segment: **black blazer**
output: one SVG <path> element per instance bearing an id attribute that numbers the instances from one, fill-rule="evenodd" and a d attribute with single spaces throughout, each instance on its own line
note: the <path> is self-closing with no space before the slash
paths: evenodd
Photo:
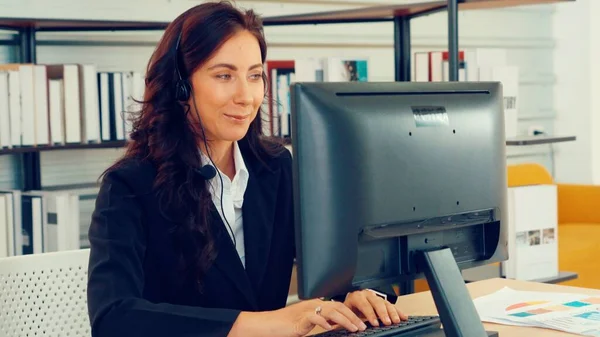
<path id="1" fill-rule="evenodd" d="M 263 166 L 244 143 L 240 141 L 240 148 L 249 172 L 249 179 L 242 208 L 244 228 L 246 257 L 245 270 L 221 219 L 213 204 L 211 219 L 217 240 L 218 256 L 203 280 L 204 291 L 198 291 L 193 282 L 182 280 L 176 265 L 177 257 L 169 236 L 169 222 L 160 214 L 157 196 L 150 190 L 157 170 L 151 163 L 134 160 L 106 175 L 103 179 L 92 217 L 89 238 L 91 246 L 87 294 L 92 335 L 96 337 L 171 336 L 226 336 L 241 311 L 264 311 L 282 308 L 286 304 L 295 252 L 293 219 L 291 154 L 287 150 L 279 157 L 270 159 Z"/>

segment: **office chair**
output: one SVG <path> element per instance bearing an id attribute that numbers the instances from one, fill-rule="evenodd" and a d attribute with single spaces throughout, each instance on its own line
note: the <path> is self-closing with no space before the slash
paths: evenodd
<path id="1" fill-rule="evenodd" d="M 86 295 L 89 249 L 75 250 L 0 258 L 0 336 L 18 337 L 41 336 L 54 336 L 87 337 L 91 336 L 91 332 L 87 310 L 87 299 Z"/>

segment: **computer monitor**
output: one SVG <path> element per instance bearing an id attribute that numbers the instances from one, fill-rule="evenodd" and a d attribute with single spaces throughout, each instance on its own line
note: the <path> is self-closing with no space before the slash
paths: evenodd
<path id="1" fill-rule="evenodd" d="M 454 318 L 454 322 L 443 318 L 458 314 L 473 315 L 474 308 L 459 270 L 508 259 L 505 139 L 502 88 L 500 83 L 466 82 L 312 82 L 291 84 L 291 135 L 292 141 L 298 287 L 300 299 L 335 296 L 360 288 L 374 288 L 423 277 L 428 281 L 445 329 L 452 324 L 469 325 L 473 318 Z M 458 306 L 463 313 L 449 313 Z"/>

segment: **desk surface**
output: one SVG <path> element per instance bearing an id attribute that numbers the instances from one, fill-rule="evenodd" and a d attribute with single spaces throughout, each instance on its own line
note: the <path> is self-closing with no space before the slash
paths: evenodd
<path id="1" fill-rule="evenodd" d="M 558 292 L 564 292 L 581 293 L 599 295 L 600 290 L 557 285 L 553 284 L 538 283 L 498 278 L 468 283 L 467 287 L 472 297 L 475 298 L 490 294 L 506 286 L 516 290 Z M 399 297 L 397 303 L 404 313 L 411 315 L 437 315 L 437 311 L 431 295 L 429 291 Z M 575 335 L 554 330 L 526 327 L 519 327 L 487 323 L 484 323 L 486 330 L 498 331 L 500 336 L 520 337 L 543 336 L 553 337 L 564 336 L 575 336 Z"/>
<path id="2" fill-rule="evenodd" d="M 472 297 L 475 298 L 490 294 L 501 289 L 506 286 L 516 290 L 553 292 L 576 293 L 580 293 L 594 295 L 600 295 L 600 289 L 592 289 L 564 286 L 553 284 L 530 282 L 499 278 L 484 280 L 470 283 L 466 285 Z M 487 331 L 498 331 L 500 337 L 566 337 L 579 336 L 569 333 L 547 329 L 527 327 L 521 327 L 488 323 L 483 323 Z M 399 297 L 396 304 L 401 308 L 403 312 L 409 315 L 438 315 L 433 299 L 430 292 L 427 291 Z M 317 327 L 309 335 L 315 334 L 324 331 Z"/>

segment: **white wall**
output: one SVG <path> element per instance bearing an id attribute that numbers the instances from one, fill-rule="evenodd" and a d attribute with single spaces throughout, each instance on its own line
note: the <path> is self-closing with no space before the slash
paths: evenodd
<path id="1" fill-rule="evenodd" d="M 600 91 L 600 77 L 598 62 L 600 58 L 600 27 L 597 18 L 600 13 L 600 3 L 596 0 L 578 0 L 574 2 L 556 5 L 553 28 L 557 46 L 555 51 L 554 62 L 557 78 L 554 95 L 554 103 L 557 110 L 556 133 L 574 135 L 578 138 L 576 142 L 561 144 L 556 146 L 559 152 L 556 157 L 556 180 L 563 182 L 592 184 L 600 184 L 600 102 L 597 96 Z"/>
<path id="2" fill-rule="evenodd" d="M 550 4 L 491 10 L 461 11 L 459 15 L 460 48 L 485 47 L 499 47 L 508 49 L 509 62 L 520 67 L 519 129 L 523 134 L 530 125 L 541 125 L 547 130 L 554 129 L 555 104 L 552 98 L 555 84 L 554 57 L 555 40 L 553 29 L 554 8 Z M 270 47 L 269 59 L 288 59 L 307 56 L 369 56 L 371 81 L 393 81 L 393 35 L 391 22 L 369 24 L 273 27 L 265 28 Z M 144 70 L 155 43 L 160 36 L 160 32 L 127 33 L 39 34 L 38 63 L 94 62 L 100 71 L 129 70 Z M 191 0 L 108 0 L 100 1 L 84 0 L 20 0 L 16 6 L 14 0 L 0 0 L 0 12 L 3 16 L 108 19 L 170 20 L 186 8 L 200 2 Z M 43 153 L 42 184 L 47 185 L 77 183 L 99 174 L 107 163 L 118 155 L 114 149 L 78 151 L 78 155 L 96 159 L 85 165 L 74 166 L 67 160 L 58 160 L 53 157 L 65 158 L 76 153 L 65 151 Z M 316 1 L 300 0 L 278 1 L 255 1 L 237 1 L 241 7 L 251 7 L 265 15 L 273 15 L 350 8 L 366 4 L 396 3 L 401 0 L 343 0 Z M 447 14 L 443 12 L 415 20 L 412 25 L 413 51 L 447 49 Z M 552 163 L 548 145 L 534 147 L 508 148 L 509 162 L 536 161 L 550 168 Z M 94 40 L 109 41 L 147 41 L 135 46 L 94 46 L 89 43 Z M 0 62 L 10 61 L 11 52 L 0 46 Z M 0 160 L 0 171 L 7 167 L 6 160 Z M 83 40 L 87 43 L 78 45 L 74 42 Z"/>
<path id="3" fill-rule="evenodd" d="M 589 92 L 591 101 L 590 108 L 591 122 L 590 124 L 591 128 L 590 133 L 592 134 L 591 143 L 591 150 L 592 166 L 591 170 L 592 174 L 592 184 L 600 184 L 600 95 L 600 67 L 599 63 L 600 59 L 600 22 L 598 22 L 598 15 L 600 15 L 600 1 L 590 1 L 589 22 L 590 22 L 589 39 L 590 43 L 589 50 L 589 54 L 590 66 L 589 70 L 590 82 Z"/>

